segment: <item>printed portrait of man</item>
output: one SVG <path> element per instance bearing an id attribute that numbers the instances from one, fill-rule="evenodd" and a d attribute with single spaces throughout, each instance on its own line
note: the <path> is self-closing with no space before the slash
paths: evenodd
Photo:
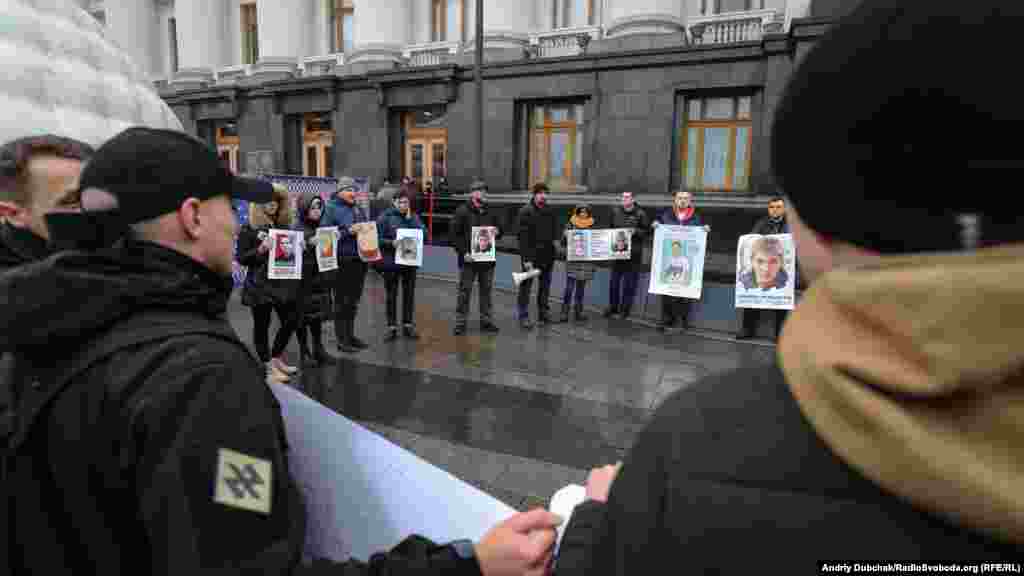
<path id="1" fill-rule="evenodd" d="M 400 239 L 397 248 L 401 259 L 409 261 L 417 259 L 417 243 L 416 238 L 408 237 Z"/>
<path id="2" fill-rule="evenodd" d="M 490 230 L 486 228 L 482 228 L 478 232 L 477 242 L 474 246 L 474 253 L 489 253 L 491 249 L 491 245 Z"/>
<path id="3" fill-rule="evenodd" d="M 621 254 L 628 251 L 628 240 L 626 232 L 623 230 L 621 230 L 616 233 L 615 239 L 613 243 L 612 252 Z"/>
<path id="4" fill-rule="evenodd" d="M 785 251 L 783 242 L 779 238 L 767 237 L 760 237 L 752 242 L 750 249 L 750 259 L 749 266 L 740 276 L 740 282 L 743 287 L 748 290 L 758 289 L 765 290 L 786 288 L 789 280 L 788 274 L 784 267 L 785 259 Z"/>
<path id="5" fill-rule="evenodd" d="M 320 236 L 321 253 L 321 257 L 326 258 L 332 258 L 334 253 L 334 243 L 333 239 L 329 236 Z"/>
<path id="6" fill-rule="evenodd" d="M 690 280 L 691 265 L 684 249 L 682 240 L 672 240 L 668 252 L 668 257 L 664 259 L 665 263 L 662 274 L 663 282 L 689 284 Z"/>
<path id="7" fill-rule="evenodd" d="M 294 262 L 295 257 L 292 237 L 288 235 L 280 235 L 276 237 L 275 258 L 276 262 L 284 264 L 289 264 Z"/>

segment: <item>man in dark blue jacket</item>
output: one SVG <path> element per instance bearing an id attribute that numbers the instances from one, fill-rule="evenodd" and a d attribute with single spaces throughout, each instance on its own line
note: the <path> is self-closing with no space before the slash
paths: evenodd
<path id="1" fill-rule="evenodd" d="M 768 215 L 757 222 L 752 232 L 754 234 L 769 235 L 790 234 L 789 226 L 786 217 L 786 209 L 785 200 L 780 196 L 771 197 L 768 206 Z M 749 339 L 755 336 L 762 311 L 757 309 L 745 309 L 742 313 L 742 331 L 737 335 L 737 339 Z M 775 325 L 775 334 L 776 340 L 781 332 L 782 325 L 788 315 L 788 311 L 782 310 L 769 311 L 774 315 Z"/>
<path id="2" fill-rule="evenodd" d="M 369 221 L 369 216 L 355 201 L 355 181 L 349 177 L 342 177 L 339 181 L 336 196 L 328 203 L 322 226 L 327 227 L 337 226 L 339 231 L 338 251 L 339 265 L 335 285 L 335 331 L 338 349 L 344 352 L 351 353 L 367 348 L 367 344 L 355 336 L 354 327 L 358 306 L 363 290 L 368 265 L 359 258 L 357 239 L 353 225 Z"/>
<path id="3" fill-rule="evenodd" d="M 524 272 L 529 272 L 535 268 L 540 271 L 537 297 L 538 321 L 542 326 L 550 323 L 548 302 L 552 271 L 556 254 L 561 248 L 561 232 L 555 211 L 546 203 L 549 190 L 546 184 L 539 183 L 533 186 L 531 201 L 520 210 L 518 215 L 519 227 L 519 248 Z M 529 298 L 533 282 L 532 278 L 523 281 L 519 286 L 518 299 L 518 315 L 522 328 L 528 330 L 533 327 L 529 319 Z"/>
<path id="4" fill-rule="evenodd" d="M 693 204 L 692 193 L 678 189 L 673 196 L 673 205 L 661 212 L 657 220 L 653 221 L 652 228 L 656 228 L 660 225 L 690 226 L 703 227 L 706 231 L 710 231 L 710 226 L 705 225 Z M 688 320 L 692 304 L 691 300 L 684 298 L 662 295 L 662 319 L 658 326 L 659 331 L 665 331 L 673 326 L 678 317 L 684 329 L 688 326 Z"/>
<path id="5" fill-rule="evenodd" d="M 411 212 L 410 201 L 406 195 L 399 195 L 395 202 L 396 206 L 384 212 L 377 220 L 380 243 L 383 259 L 380 267 L 385 279 L 386 295 L 387 332 L 384 341 L 393 341 L 398 337 L 397 314 L 397 295 L 400 283 L 403 296 L 402 312 L 403 320 L 403 333 L 405 337 L 414 340 L 419 338 L 414 323 L 415 290 L 417 271 L 416 267 L 396 263 L 396 253 L 407 248 L 400 244 L 396 234 L 399 229 L 417 229 L 423 231 L 424 226 L 418 215 Z"/>

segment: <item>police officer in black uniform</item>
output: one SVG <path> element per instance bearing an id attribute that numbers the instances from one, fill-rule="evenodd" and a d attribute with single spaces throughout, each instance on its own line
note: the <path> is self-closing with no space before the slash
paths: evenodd
<path id="1" fill-rule="evenodd" d="M 224 315 L 232 286 L 233 237 L 237 229 L 230 196 L 263 203 L 272 197 L 269 184 L 232 177 L 207 145 L 180 132 L 132 128 L 105 143 L 86 167 L 81 177 L 83 213 L 50 215 L 46 223 L 61 245 L 73 238 L 79 248 L 0 274 L 0 298 L 15 305 L 0 306 L 0 351 L 12 350 L 32 383 L 17 408 L 17 430 L 2 457 L 11 469 L 0 489 L 8 510 L 5 561 L 13 574 L 388 574 L 539 574 L 550 558 L 557 518 L 542 510 L 517 515 L 492 529 L 479 543 L 461 541 L 441 546 L 415 536 L 364 564 L 353 559 L 341 566 L 324 560 L 300 567 L 306 528 L 305 507 L 288 467 L 286 439 L 279 405 L 264 379 L 262 366 L 237 337 Z"/>

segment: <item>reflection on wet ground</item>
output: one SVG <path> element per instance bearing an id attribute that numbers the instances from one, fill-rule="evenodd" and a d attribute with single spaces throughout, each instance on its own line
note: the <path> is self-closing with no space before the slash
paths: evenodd
<path id="1" fill-rule="evenodd" d="M 525 332 L 514 323 L 514 294 L 495 291 L 495 319 L 502 331 L 495 335 L 480 334 L 472 317 L 466 336 L 453 336 L 456 284 L 423 278 L 418 281 L 416 320 L 421 339 L 384 343 L 384 285 L 372 272 L 368 277 L 357 325 L 357 335 L 372 345 L 368 351 L 342 357 L 334 348 L 332 327 L 325 328 L 329 352 L 340 357 L 338 365 L 305 371 L 298 386 L 336 411 L 372 429 L 446 470 L 520 509 L 543 501 L 567 482 L 584 482 L 588 468 L 621 460 L 656 406 L 667 396 L 707 374 L 771 360 L 775 348 L 702 338 L 683 333 L 664 335 L 644 325 L 599 318 L 595 313 L 586 325 L 562 324 Z M 231 309 L 232 322 L 244 340 L 251 341 L 251 316 L 235 297 Z M 289 346 L 289 359 L 298 363 L 297 344 Z"/>

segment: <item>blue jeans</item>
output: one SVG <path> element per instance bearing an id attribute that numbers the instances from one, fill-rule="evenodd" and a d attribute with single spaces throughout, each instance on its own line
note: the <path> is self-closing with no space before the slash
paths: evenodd
<path id="1" fill-rule="evenodd" d="M 614 312 L 621 313 L 629 313 L 634 302 L 638 283 L 639 273 L 630 269 L 624 269 L 616 264 L 612 269 L 610 284 L 610 307 Z"/>
<path id="2" fill-rule="evenodd" d="M 567 277 L 563 294 L 563 306 L 567 308 L 572 303 L 575 295 L 575 303 L 577 308 L 582 307 L 586 283 L 586 280 L 579 280 L 571 277 Z"/>

